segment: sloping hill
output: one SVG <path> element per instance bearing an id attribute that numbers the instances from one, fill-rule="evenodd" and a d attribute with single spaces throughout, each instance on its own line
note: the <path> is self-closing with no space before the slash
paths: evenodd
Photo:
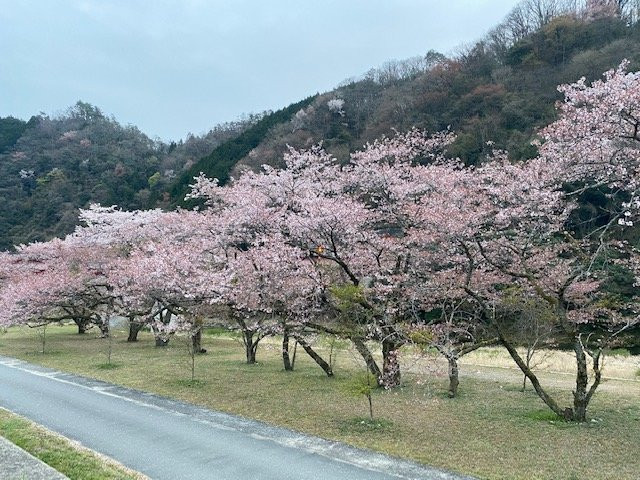
<path id="1" fill-rule="evenodd" d="M 217 178 L 222 185 L 228 181 L 231 172 L 238 162 L 246 156 L 263 141 L 271 128 L 287 122 L 300 110 L 308 106 L 316 96 L 312 96 L 275 112 L 265 115 L 237 136 L 219 145 L 208 155 L 204 157 L 183 172 L 171 188 L 171 196 L 173 203 L 184 204 L 183 200 L 189 189 L 189 185 L 197 175 L 201 172 L 212 178 Z"/>
<path id="2" fill-rule="evenodd" d="M 134 127 L 121 125 L 114 119 L 106 116 L 97 108 L 87 103 L 79 102 L 63 114 L 52 118 L 42 115 L 34 116 L 28 123 L 8 117 L 0 120 L 0 250 L 7 249 L 16 244 L 48 239 L 70 233 L 77 223 L 78 208 L 97 202 L 107 205 L 116 204 L 128 209 L 143 208 L 167 204 L 169 187 L 180 173 L 223 142 L 243 131 L 253 120 L 222 125 L 200 137 L 189 136 L 186 141 L 169 145 L 152 140 Z"/>
<path id="3" fill-rule="evenodd" d="M 415 126 L 431 131 L 452 128 L 459 136 L 449 152 L 470 164 L 479 163 L 494 147 L 507 149 L 515 159 L 535 156 L 535 150 L 530 144 L 536 129 L 554 120 L 554 103 L 561 98 L 556 88 L 558 84 L 572 82 L 583 76 L 592 79 L 600 76 L 605 70 L 616 67 L 625 57 L 631 61 L 631 69 L 640 69 L 640 27 L 614 17 L 607 17 L 588 21 L 572 16 L 562 16 L 553 19 L 532 33 L 514 41 L 500 43 L 489 35 L 451 59 L 430 51 L 425 57 L 385 65 L 318 97 L 294 116 L 292 120 L 272 128 L 261 143 L 238 163 L 238 167 L 258 168 L 263 163 L 278 165 L 287 144 L 301 149 L 322 141 L 325 148 L 340 158 L 346 158 L 349 152 L 382 135 L 392 135 L 394 130 L 405 130 Z M 336 101 L 342 105 L 338 111 L 335 107 Z M 492 146 L 487 144 L 489 140 L 496 143 Z"/>

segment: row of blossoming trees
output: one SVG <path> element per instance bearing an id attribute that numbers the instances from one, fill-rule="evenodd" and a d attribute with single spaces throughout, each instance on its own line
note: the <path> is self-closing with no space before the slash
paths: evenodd
<path id="1" fill-rule="evenodd" d="M 461 355 L 488 342 L 502 343 L 549 409 L 569 420 L 585 421 L 588 404 L 601 380 L 603 348 L 632 331 L 638 314 L 632 302 L 613 301 L 604 289 L 612 264 L 636 273 L 640 259 L 634 246 L 619 239 L 638 212 L 640 153 L 640 73 L 626 73 L 624 64 L 589 86 L 583 80 L 560 88 L 565 96 L 556 122 L 540 132 L 539 156 L 526 162 L 511 163 L 506 152 L 496 151 L 481 167 L 471 169 L 446 156 L 446 149 L 455 136 L 448 131 L 430 136 L 417 130 L 373 142 L 342 164 L 319 147 L 285 154 L 286 169 L 265 168 L 259 173 L 248 172 L 225 187 L 201 175 L 195 182 L 190 197 L 205 201 L 207 209 L 129 212 L 97 206 L 81 211 L 82 226 L 65 239 L 17 247 L 16 252 L 1 255 L 0 325 L 74 320 L 82 331 L 93 323 L 108 336 L 108 319 L 117 314 L 131 319 L 130 341 L 142 325 L 150 326 L 161 345 L 176 331 L 187 332 L 198 346 L 200 327 L 214 319 L 241 330 L 249 363 L 254 361 L 259 340 L 267 335 L 282 335 L 284 368 L 290 369 L 289 342 L 293 337 L 330 376 L 332 367 L 313 349 L 308 335 L 320 332 L 349 339 L 381 386 L 392 388 L 400 384 L 399 348 L 412 341 L 433 346 L 448 359 L 452 396 L 457 390 L 457 360 Z M 576 383 L 571 406 L 560 405 L 544 387 L 519 351 L 513 325 L 527 317 L 512 300 L 514 296 L 543 306 L 552 328 L 552 340 L 572 346 L 576 361 Z M 594 188 L 610 198 L 597 226 L 578 236 L 568 226 L 581 194 Z M 381 365 L 372 348 L 376 344 L 383 354 Z"/>

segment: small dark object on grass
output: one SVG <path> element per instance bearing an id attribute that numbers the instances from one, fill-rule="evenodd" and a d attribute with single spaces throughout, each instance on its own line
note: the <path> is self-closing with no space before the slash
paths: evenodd
<path id="1" fill-rule="evenodd" d="M 119 368 L 121 365 L 122 364 L 112 363 L 102 363 L 95 366 L 99 369 L 106 370 L 110 370 Z"/>
<path id="2" fill-rule="evenodd" d="M 180 386 L 190 387 L 191 388 L 202 387 L 206 385 L 206 382 L 202 380 L 194 379 L 193 380 L 189 379 L 190 380 L 180 380 L 176 381 L 176 384 Z"/>

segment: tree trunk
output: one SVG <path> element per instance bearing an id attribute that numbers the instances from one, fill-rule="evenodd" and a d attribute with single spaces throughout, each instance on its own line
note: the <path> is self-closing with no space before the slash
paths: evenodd
<path id="1" fill-rule="evenodd" d="M 44 356 L 46 349 L 46 329 L 47 325 L 46 323 L 42 325 L 42 332 L 41 336 L 42 346 L 42 353 Z"/>
<path id="2" fill-rule="evenodd" d="M 283 334 L 282 353 L 284 367 L 285 371 L 292 371 L 293 369 L 289 354 L 289 335 L 286 328 Z"/>
<path id="3" fill-rule="evenodd" d="M 586 414 L 586 409 L 592 397 L 602 380 L 601 357 L 602 350 L 599 350 L 594 354 L 592 356 L 594 375 L 594 381 L 587 393 L 585 407 L 585 416 Z"/>
<path id="4" fill-rule="evenodd" d="M 110 334 L 109 329 L 109 319 L 101 321 L 98 322 L 98 326 L 100 330 L 102 339 L 103 338 L 107 338 Z"/>
<path id="5" fill-rule="evenodd" d="M 138 340 L 137 336 L 138 336 L 139 331 L 143 328 L 143 324 L 138 322 L 130 321 L 129 324 L 129 332 L 127 340 L 127 342 L 137 342 Z"/>
<path id="6" fill-rule="evenodd" d="M 589 377 L 588 376 L 588 365 L 587 354 L 579 336 L 576 336 L 574 343 L 574 351 L 576 355 L 577 368 L 576 383 L 576 389 L 573 393 L 574 399 L 573 420 L 580 422 L 586 422 L 587 408 L 593 395 L 601 382 L 601 369 L 600 362 L 601 350 L 597 350 L 596 352 L 591 354 L 593 363 L 594 377 L 593 384 L 588 388 Z"/>
<path id="7" fill-rule="evenodd" d="M 240 317 L 236 315 L 235 321 L 239 326 L 242 333 L 243 342 L 245 346 L 245 350 L 246 360 L 247 364 L 256 364 L 256 356 L 258 345 L 261 339 L 261 338 L 257 331 L 251 328 L 248 328 L 244 320 Z M 255 341 L 253 337 L 257 334 L 257 339 Z"/>
<path id="8" fill-rule="evenodd" d="M 296 339 L 294 343 L 293 355 L 291 361 L 291 369 L 293 370 L 295 369 L 295 365 L 297 352 L 298 341 Z"/>
<path id="9" fill-rule="evenodd" d="M 312 348 L 303 338 L 297 337 L 296 338 L 298 342 L 309 356 L 323 369 L 327 376 L 332 377 L 333 373 L 331 366 L 316 352 Z"/>
<path id="10" fill-rule="evenodd" d="M 537 377 L 518 353 L 514 346 L 509 343 L 499 330 L 498 331 L 499 341 L 507 350 L 512 358 L 527 378 L 528 378 L 537 394 L 550 409 L 559 416 L 567 420 L 573 420 L 573 410 L 570 408 L 562 409 L 553 398 L 548 395 L 541 385 Z"/>
<path id="11" fill-rule="evenodd" d="M 202 330 L 203 329 L 199 328 L 198 329 L 192 337 L 192 344 L 193 352 L 196 354 L 202 354 L 206 353 L 206 349 L 202 348 Z"/>
<path id="12" fill-rule="evenodd" d="M 249 344 L 247 347 L 246 351 L 246 355 L 247 363 L 250 364 L 255 364 L 256 362 L 257 342 L 254 344 Z"/>
<path id="13" fill-rule="evenodd" d="M 246 362 L 249 364 L 256 364 L 256 353 L 259 341 L 259 340 L 253 341 L 254 332 L 250 330 L 242 330 L 244 346 L 245 344 Z"/>
<path id="14" fill-rule="evenodd" d="M 382 373 L 378 365 L 372 355 L 370 351 L 361 337 L 350 337 L 350 339 L 354 345 L 356 349 L 360 354 L 363 358 L 369 370 L 376 380 L 378 386 L 381 386 Z"/>
<path id="15" fill-rule="evenodd" d="M 531 361 L 533 357 L 534 351 L 530 345 L 528 345 L 525 360 L 526 365 L 530 370 L 531 365 Z M 527 376 L 523 374 L 523 380 L 521 392 L 525 392 L 526 390 Z"/>
<path id="16" fill-rule="evenodd" d="M 447 359 L 448 361 L 448 367 L 449 385 L 448 394 L 449 398 L 456 398 L 457 394 L 459 382 L 459 373 L 457 359 L 455 356 L 452 356 Z"/>
<path id="17" fill-rule="evenodd" d="M 401 377 L 400 368 L 397 356 L 398 348 L 397 344 L 393 341 L 389 339 L 384 339 L 382 342 L 383 364 L 382 383 L 385 388 L 394 388 L 400 386 Z"/>
<path id="18" fill-rule="evenodd" d="M 74 318 L 74 322 L 75 322 L 78 328 L 78 334 L 85 334 L 87 331 L 89 327 L 90 322 L 88 319 L 80 318 Z"/>
<path id="19" fill-rule="evenodd" d="M 588 378 L 587 361 L 584 349 L 577 337 L 574 343 L 574 350 L 576 357 L 576 364 L 577 368 L 576 377 L 576 388 L 573 393 L 574 403 L 573 415 L 575 420 L 583 422 L 586 421 L 587 395 Z"/>
<path id="20" fill-rule="evenodd" d="M 158 330 L 152 326 L 154 334 L 156 347 L 164 347 L 168 346 L 170 338 L 170 334 L 165 337 L 161 334 L 163 329 L 161 326 Z M 164 325 L 169 325 L 171 321 L 173 314 L 168 310 L 162 311 L 158 312 L 160 323 Z"/>

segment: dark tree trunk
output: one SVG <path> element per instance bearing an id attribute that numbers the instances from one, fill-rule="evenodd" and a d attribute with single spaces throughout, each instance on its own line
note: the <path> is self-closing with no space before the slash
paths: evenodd
<path id="1" fill-rule="evenodd" d="M 588 376 L 586 355 L 582 346 L 577 339 L 574 343 L 574 350 L 576 357 L 576 364 L 577 368 L 576 379 L 576 387 L 573 393 L 574 401 L 574 407 L 573 411 L 574 419 L 578 421 L 586 421 L 587 396 Z"/>
<path id="2" fill-rule="evenodd" d="M 243 341 L 245 346 L 246 360 L 247 364 L 252 364 L 256 363 L 256 355 L 259 339 L 254 341 L 253 339 L 254 335 L 254 332 L 250 330 L 243 330 Z"/>
<path id="3" fill-rule="evenodd" d="M 588 376 L 588 366 L 587 353 L 579 337 L 576 337 L 574 341 L 574 351 L 576 355 L 577 368 L 576 383 L 576 389 L 573 393 L 574 399 L 573 420 L 581 422 L 586 422 L 587 408 L 593 395 L 601 382 L 601 374 L 600 359 L 601 351 L 599 350 L 591 354 L 593 362 L 594 378 L 593 384 L 588 388 L 589 377 Z"/>
<path id="4" fill-rule="evenodd" d="M 257 343 L 253 344 L 251 344 L 247 345 L 246 352 L 246 360 L 248 364 L 255 364 L 256 362 Z"/>
<path id="5" fill-rule="evenodd" d="M 574 350 L 576 357 L 576 364 L 577 368 L 576 379 L 576 388 L 573 394 L 574 399 L 573 408 L 568 407 L 563 410 L 546 392 L 540 384 L 536 376 L 528 366 L 526 361 L 522 359 L 513 346 L 498 331 L 500 341 L 505 347 L 521 370 L 531 383 L 537 394 L 554 413 L 568 421 L 586 422 L 587 408 L 592 397 L 601 382 L 601 374 L 600 357 L 601 353 L 599 350 L 592 354 L 593 359 L 594 381 L 590 388 L 588 388 L 589 377 L 588 376 L 588 367 L 587 354 L 578 335 L 574 340 Z"/>
<path id="6" fill-rule="evenodd" d="M 289 354 L 289 335 L 286 328 L 283 334 L 282 353 L 284 367 L 285 371 L 293 371 L 293 366 Z"/>
<path id="7" fill-rule="evenodd" d="M 387 339 L 382 340 L 383 366 L 382 381 L 384 388 L 394 388 L 400 386 L 401 377 L 399 361 L 397 357 L 398 353 L 398 345 L 393 340 Z"/>
<path id="8" fill-rule="evenodd" d="M 298 341 L 296 340 L 294 343 L 293 355 L 291 361 L 291 369 L 294 370 L 295 368 L 295 364 L 297 352 Z"/>
<path id="9" fill-rule="evenodd" d="M 506 339 L 498 329 L 499 341 L 507 350 L 512 358 L 527 378 L 528 378 L 537 394 L 550 409 L 559 416 L 567 420 L 574 420 L 573 410 L 570 408 L 562 409 L 558 404 L 544 389 L 541 385 L 537 377 L 518 353 L 514 346 L 509 342 Z"/>
<path id="10" fill-rule="evenodd" d="M 102 338 L 106 338 L 110 336 L 109 327 L 109 321 L 107 320 L 103 320 L 105 321 L 100 321 L 98 322 L 98 326 L 100 330 Z"/>
<path id="11" fill-rule="evenodd" d="M 89 328 L 90 322 L 88 319 L 80 318 L 74 318 L 74 322 L 75 322 L 78 328 L 78 334 L 85 334 Z"/>
<path id="12" fill-rule="evenodd" d="M 140 331 L 143 327 L 143 324 L 138 322 L 130 321 L 129 324 L 129 332 L 127 340 L 127 342 L 137 342 L 138 340 L 137 336 Z"/>
<path id="13" fill-rule="evenodd" d="M 193 352 L 197 354 L 202 354 L 206 353 L 206 349 L 202 348 L 202 330 L 203 329 L 199 328 L 198 329 L 192 337 L 192 344 Z"/>
<path id="14" fill-rule="evenodd" d="M 379 367 L 365 343 L 364 339 L 360 337 L 350 337 L 350 339 L 354 345 L 356 349 L 363 358 L 370 372 L 376 380 L 378 386 L 381 386 L 382 373 Z"/>
<path id="15" fill-rule="evenodd" d="M 449 398 L 456 398 L 457 394 L 459 382 L 459 373 L 457 360 L 458 359 L 454 356 L 448 358 L 448 367 L 449 385 L 448 394 Z"/>
<path id="16" fill-rule="evenodd" d="M 534 352 L 530 346 L 529 347 L 528 345 L 526 354 L 525 361 L 527 368 L 531 369 L 531 361 L 533 357 Z M 524 392 L 526 391 L 527 377 L 526 375 L 523 375 L 523 380 L 522 387 L 521 391 Z"/>
<path id="17" fill-rule="evenodd" d="M 316 352 L 312 348 L 303 338 L 297 337 L 296 338 L 298 342 L 309 356 L 318 364 L 329 377 L 333 377 L 333 372 L 331 366 Z"/>
<path id="18" fill-rule="evenodd" d="M 461 345 L 457 348 L 453 348 L 449 341 L 446 345 L 441 345 L 435 344 L 438 351 L 447 359 L 448 365 L 448 371 L 449 383 L 448 394 L 449 398 L 454 398 L 457 396 L 459 384 L 459 371 L 458 362 L 460 358 L 484 346 L 495 344 L 498 339 L 493 338 L 474 342 L 473 344 Z"/>
<path id="19" fill-rule="evenodd" d="M 247 364 L 256 364 L 256 356 L 258 345 L 261 339 L 261 337 L 257 330 L 250 328 L 248 328 L 245 322 L 240 316 L 235 317 L 235 321 L 239 326 L 242 333 L 242 337 L 245 349 L 246 360 Z M 254 336 L 256 338 L 254 341 Z"/>

